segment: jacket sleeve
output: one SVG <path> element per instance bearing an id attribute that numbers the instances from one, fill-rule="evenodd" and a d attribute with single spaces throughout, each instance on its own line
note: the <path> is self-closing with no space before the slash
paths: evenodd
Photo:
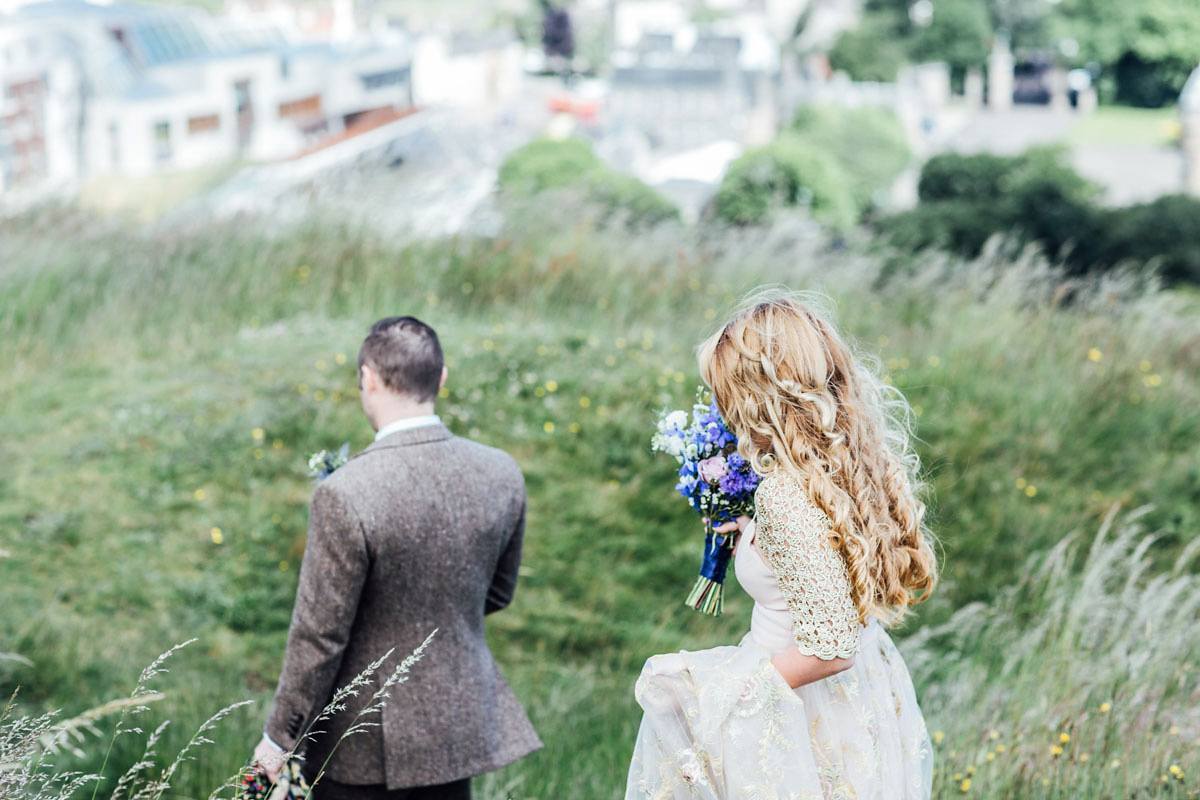
<path id="1" fill-rule="evenodd" d="M 861 630 L 844 559 L 827 537 L 832 525 L 827 516 L 809 499 L 806 491 L 798 483 L 772 475 L 763 481 L 756 495 L 756 535 L 759 548 L 774 573 L 790 613 L 795 644 L 800 653 L 828 660 L 838 657 L 851 659 L 859 649 Z"/>
<path id="2" fill-rule="evenodd" d="M 362 525 L 347 499 L 325 482 L 315 490 L 310 507 L 309 526 L 283 668 L 266 727 L 267 737 L 286 749 L 294 749 L 330 698 L 357 611 L 360 595 L 369 567 L 369 557 Z"/>
<path id="3" fill-rule="evenodd" d="M 499 559 L 488 590 L 485 605 L 485 615 L 504 609 L 510 604 L 515 592 L 521 558 L 526 517 L 527 499 L 523 483 L 521 484 L 520 507 L 515 526 Z"/>

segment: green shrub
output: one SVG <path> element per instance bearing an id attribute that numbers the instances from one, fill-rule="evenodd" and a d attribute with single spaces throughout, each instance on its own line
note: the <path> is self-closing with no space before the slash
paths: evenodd
<path id="1" fill-rule="evenodd" d="M 790 126 L 792 130 L 834 157 L 850 181 L 850 188 L 860 214 L 880 205 L 880 195 L 886 192 L 911 160 L 912 156 L 904 129 L 894 113 L 886 109 L 872 108 L 847 109 L 835 106 L 806 107 L 797 112 Z"/>
<path id="2" fill-rule="evenodd" d="M 576 189 L 589 200 L 611 213 L 627 214 L 632 223 L 655 224 L 678 217 L 678 209 L 663 196 L 634 177 L 612 170 L 596 156 L 587 142 L 577 139 L 554 140 L 545 138 L 536 140 L 513 152 L 499 168 L 498 183 L 502 191 L 510 195 L 528 197 L 552 190 Z"/>
<path id="3" fill-rule="evenodd" d="M 852 226 L 859 217 L 849 178 L 830 154 L 805 137 L 785 133 L 769 144 L 746 153 L 731 164 L 715 196 L 714 209 L 719 218 L 738 225 L 767 223 L 776 207 L 807 206 L 815 220 L 838 230 L 845 230 Z"/>
<path id="4" fill-rule="evenodd" d="M 881 227 L 894 245 L 911 252 L 935 246 L 969 257 L 977 256 L 991 235 L 1012 233 L 1019 243 L 1037 243 L 1053 260 L 1075 257 L 1074 263 L 1089 263 L 1096 258 L 1102 229 L 1101 213 L 1095 203 L 1099 189 L 1063 162 L 1063 152 L 1055 148 L 1038 148 L 1017 156 L 942 154 L 930 159 L 923 169 L 918 188 L 920 207 L 882 222 Z"/>
<path id="5" fill-rule="evenodd" d="M 1003 177 L 1011 167 L 1012 159 L 988 153 L 965 155 L 957 153 L 944 153 L 931 157 L 923 167 L 918 186 L 918 195 L 921 203 L 958 200 L 969 202 L 995 201 L 1001 198 Z"/>
<path id="6" fill-rule="evenodd" d="M 1127 262 L 1145 263 L 1154 262 L 1158 264 L 1162 278 L 1169 284 L 1189 283 L 1200 286 L 1200 199 L 1183 195 L 1172 195 L 1159 198 L 1152 202 L 1114 210 L 1109 215 L 1104 256 L 1103 260 L 1098 260 L 1101 267 Z"/>

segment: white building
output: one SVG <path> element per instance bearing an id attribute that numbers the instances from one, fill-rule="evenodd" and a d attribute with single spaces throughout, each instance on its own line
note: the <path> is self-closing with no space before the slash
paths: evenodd
<path id="1" fill-rule="evenodd" d="M 143 175 L 157 170 L 189 168 L 235 158 L 282 159 L 341 133 L 368 114 L 401 114 L 412 107 L 412 48 L 407 37 L 390 30 L 337 43 L 303 43 L 277 25 L 222 21 L 195 9 L 116 2 L 105 4 L 76 0 L 48 0 L 23 6 L 0 20 L 0 188 L 55 189 L 96 174 Z"/>

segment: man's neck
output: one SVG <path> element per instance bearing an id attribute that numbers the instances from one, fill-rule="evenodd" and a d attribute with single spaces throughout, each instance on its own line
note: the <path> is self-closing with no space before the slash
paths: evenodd
<path id="1" fill-rule="evenodd" d="M 379 431 L 396 422 L 407 419 L 428 416 L 435 414 L 434 404 L 430 403 L 423 404 L 408 404 L 400 405 L 384 410 L 375 421 L 375 430 Z"/>

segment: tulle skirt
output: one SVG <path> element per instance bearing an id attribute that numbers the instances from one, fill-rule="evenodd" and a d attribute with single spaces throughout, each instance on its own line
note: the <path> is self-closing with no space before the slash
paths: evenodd
<path id="1" fill-rule="evenodd" d="M 887 633 L 874 621 L 865 628 L 854 666 L 834 676 L 792 690 L 770 662 L 771 652 L 746 637 L 740 645 L 654 656 L 648 660 L 636 685 L 636 697 L 644 712 L 627 783 L 625 800 L 927 800 L 931 793 L 933 760 L 931 746 L 907 668 Z"/>

